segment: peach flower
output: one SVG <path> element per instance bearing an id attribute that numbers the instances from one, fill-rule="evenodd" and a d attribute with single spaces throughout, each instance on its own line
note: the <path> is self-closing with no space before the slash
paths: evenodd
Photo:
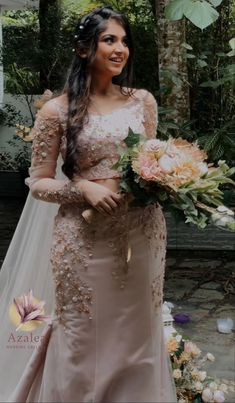
<path id="1" fill-rule="evenodd" d="M 172 353 L 176 351 L 178 348 L 178 343 L 174 338 L 170 338 L 167 343 L 167 349 L 168 353 Z"/>

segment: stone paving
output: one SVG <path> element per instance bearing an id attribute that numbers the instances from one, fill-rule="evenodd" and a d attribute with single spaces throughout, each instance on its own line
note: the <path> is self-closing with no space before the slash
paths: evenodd
<path id="1" fill-rule="evenodd" d="M 173 303 L 174 307 L 171 313 L 185 313 L 189 315 L 191 319 L 190 323 L 183 325 L 175 325 L 175 327 L 180 334 L 187 336 L 196 343 L 203 353 L 211 352 L 215 357 L 215 362 L 205 367 L 209 375 L 218 378 L 228 384 L 229 390 L 226 401 L 231 402 L 235 402 L 235 357 L 234 330 L 229 334 L 222 334 L 218 332 L 216 320 L 219 318 L 231 318 L 235 321 L 235 255 L 222 256 L 222 254 L 218 254 L 217 258 L 202 256 L 195 254 L 188 258 L 189 253 L 180 254 L 180 251 L 168 253 L 165 287 L 165 300 Z"/>
<path id="2" fill-rule="evenodd" d="M 224 383 L 228 383 L 229 391 L 226 401 L 230 403 L 235 402 L 234 382 L 235 380 L 235 360 L 234 331 L 229 334 L 222 334 L 217 331 L 216 322 L 216 318 L 225 318 L 230 317 L 235 321 L 235 252 L 212 251 L 168 250 L 166 264 L 165 289 L 165 294 L 164 299 L 174 304 L 173 314 L 178 313 L 185 313 L 190 315 L 191 321 L 188 325 L 175 326 L 179 333 L 188 337 L 197 344 L 204 353 L 211 352 L 217 360 L 207 368 L 209 374 L 223 380 Z M 24 204 L 24 199 L 4 199 L 0 201 L 0 266 L 6 252 Z"/>

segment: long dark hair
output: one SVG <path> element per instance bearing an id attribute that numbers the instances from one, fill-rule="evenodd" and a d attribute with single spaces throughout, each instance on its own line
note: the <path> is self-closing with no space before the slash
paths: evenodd
<path id="1" fill-rule="evenodd" d="M 122 26 L 126 33 L 128 47 L 129 49 L 129 58 L 122 72 L 119 76 L 113 77 L 113 83 L 118 84 L 123 95 L 132 96 L 133 72 L 133 42 L 129 23 L 126 17 L 115 11 L 110 7 L 103 7 L 94 10 L 82 18 L 77 25 L 74 38 L 75 42 L 75 55 L 71 65 L 69 73 L 64 90 L 68 97 L 68 110 L 67 133 L 67 151 L 62 169 L 64 173 L 69 179 L 73 178 L 74 174 L 79 173 L 78 160 L 77 138 L 87 120 L 88 116 L 87 110 L 90 101 L 91 81 L 91 66 L 95 58 L 98 41 L 100 35 L 107 27 L 108 20 L 115 19 Z M 86 58 L 79 57 L 82 52 L 86 52 Z"/>

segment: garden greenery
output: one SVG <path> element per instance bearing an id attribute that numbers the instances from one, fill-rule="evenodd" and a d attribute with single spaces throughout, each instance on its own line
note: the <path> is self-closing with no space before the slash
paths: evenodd
<path id="1" fill-rule="evenodd" d="M 188 74 L 187 84 L 190 92 L 190 101 L 188 107 L 190 111 L 190 119 L 179 126 L 170 116 L 176 105 L 171 105 L 167 107 L 159 102 L 159 136 L 164 139 L 170 136 L 182 137 L 190 141 L 198 140 L 207 152 L 211 161 L 216 162 L 220 159 L 226 159 L 232 167 L 235 163 L 235 136 L 234 93 L 233 89 L 235 70 L 233 59 L 235 52 L 235 32 L 232 22 L 234 18 L 234 6 L 227 0 L 173 0 L 166 2 L 165 13 L 166 20 L 176 27 L 176 21 L 181 20 L 185 21 L 186 33 L 186 38 L 182 45 L 182 52 L 186 53 L 185 63 L 187 64 Z M 56 93 L 61 91 L 72 55 L 72 42 L 74 30 L 78 17 L 97 6 L 105 3 L 101 1 L 83 2 L 76 3 L 71 0 L 53 2 L 57 13 L 55 19 L 55 8 L 44 10 L 43 20 L 37 10 L 9 11 L 4 14 L 3 23 L 3 52 L 5 79 L 5 91 L 14 94 L 30 94 L 42 93 L 47 87 Z M 128 15 L 132 24 L 136 46 L 135 70 L 136 74 L 136 86 L 148 89 L 160 100 L 158 61 L 158 45 L 156 35 L 157 20 L 155 13 L 157 0 L 110 0 L 109 4 Z M 176 87 L 181 79 L 180 71 L 168 75 Z M 9 117 L 6 112 L 5 119 L 9 123 Z M 50 37 L 52 42 L 45 40 Z M 3 122 L 3 112 L 0 117 Z"/>

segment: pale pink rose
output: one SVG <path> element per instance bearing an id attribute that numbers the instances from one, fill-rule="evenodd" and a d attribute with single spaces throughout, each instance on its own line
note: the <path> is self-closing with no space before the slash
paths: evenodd
<path id="1" fill-rule="evenodd" d="M 152 175 L 157 176 L 159 176 L 162 172 L 157 161 L 155 161 L 151 166 L 150 168 Z"/>
<path id="2" fill-rule="evenodd" d="M 166 142 L 156 139 L 150 139 L 152 140 L 147 140 L 144 145 L 144 151 L 151 152 L 151 151 L 154 152 L 164 151 L 164 150 L 166 147 Z"/>
<path id="3" fill-rule="evenodd" d="M 147 166 L 142 166 L 141 169 L 140 176 L 145 179 L 147 180 L 151 180 L 150 179 L 152 176 L 150 168 Z"/>
<path id="4" fill-rule="evenodd" d="M 214 402 L 217 403 L 223 403 L 225 401 L 225 397 L 223 392 L 220 390 L 216 390 L 214 393 Z"/>
<path id="5" fill-rule="evenodd" d="M 170 174 L 172 172 L 176 165 L 176 161 L 172 158 L 165 154 L 163 156 L 159 158 L 158 163 L 161 169 L 164 173 Z"/>
<path id="6" fill-rule="evenodd" d="M 202 393 L 202 398 L 203 402 L 208 403 L 213 402 L 213 394 L 210 389 L 211 388 L 205 388 Z"/>
<path id="7" fill-rule="evenodd" d="M 184 351 L 190 354 L 194 357 L 199 356 L 201 352 L 201 351 L 195 344 L 190 341 L 186 341 L 184 345 Z"/>
<path id="8" fill-rule="evenodd" d="M 203 389 L 203 384 L 202 383 L 198 381 L 198 382 L 195 383 L 195 389 L 198 391 L 202 391 Z"/>
<path id="9" fill-rule="evenodd" d="M 205 371 L 199 371 L 199 375 L 198 373 L 199 377 L 199 379 L 202 383 L 204 381 L 207 375 L 207 372 Z"/>

